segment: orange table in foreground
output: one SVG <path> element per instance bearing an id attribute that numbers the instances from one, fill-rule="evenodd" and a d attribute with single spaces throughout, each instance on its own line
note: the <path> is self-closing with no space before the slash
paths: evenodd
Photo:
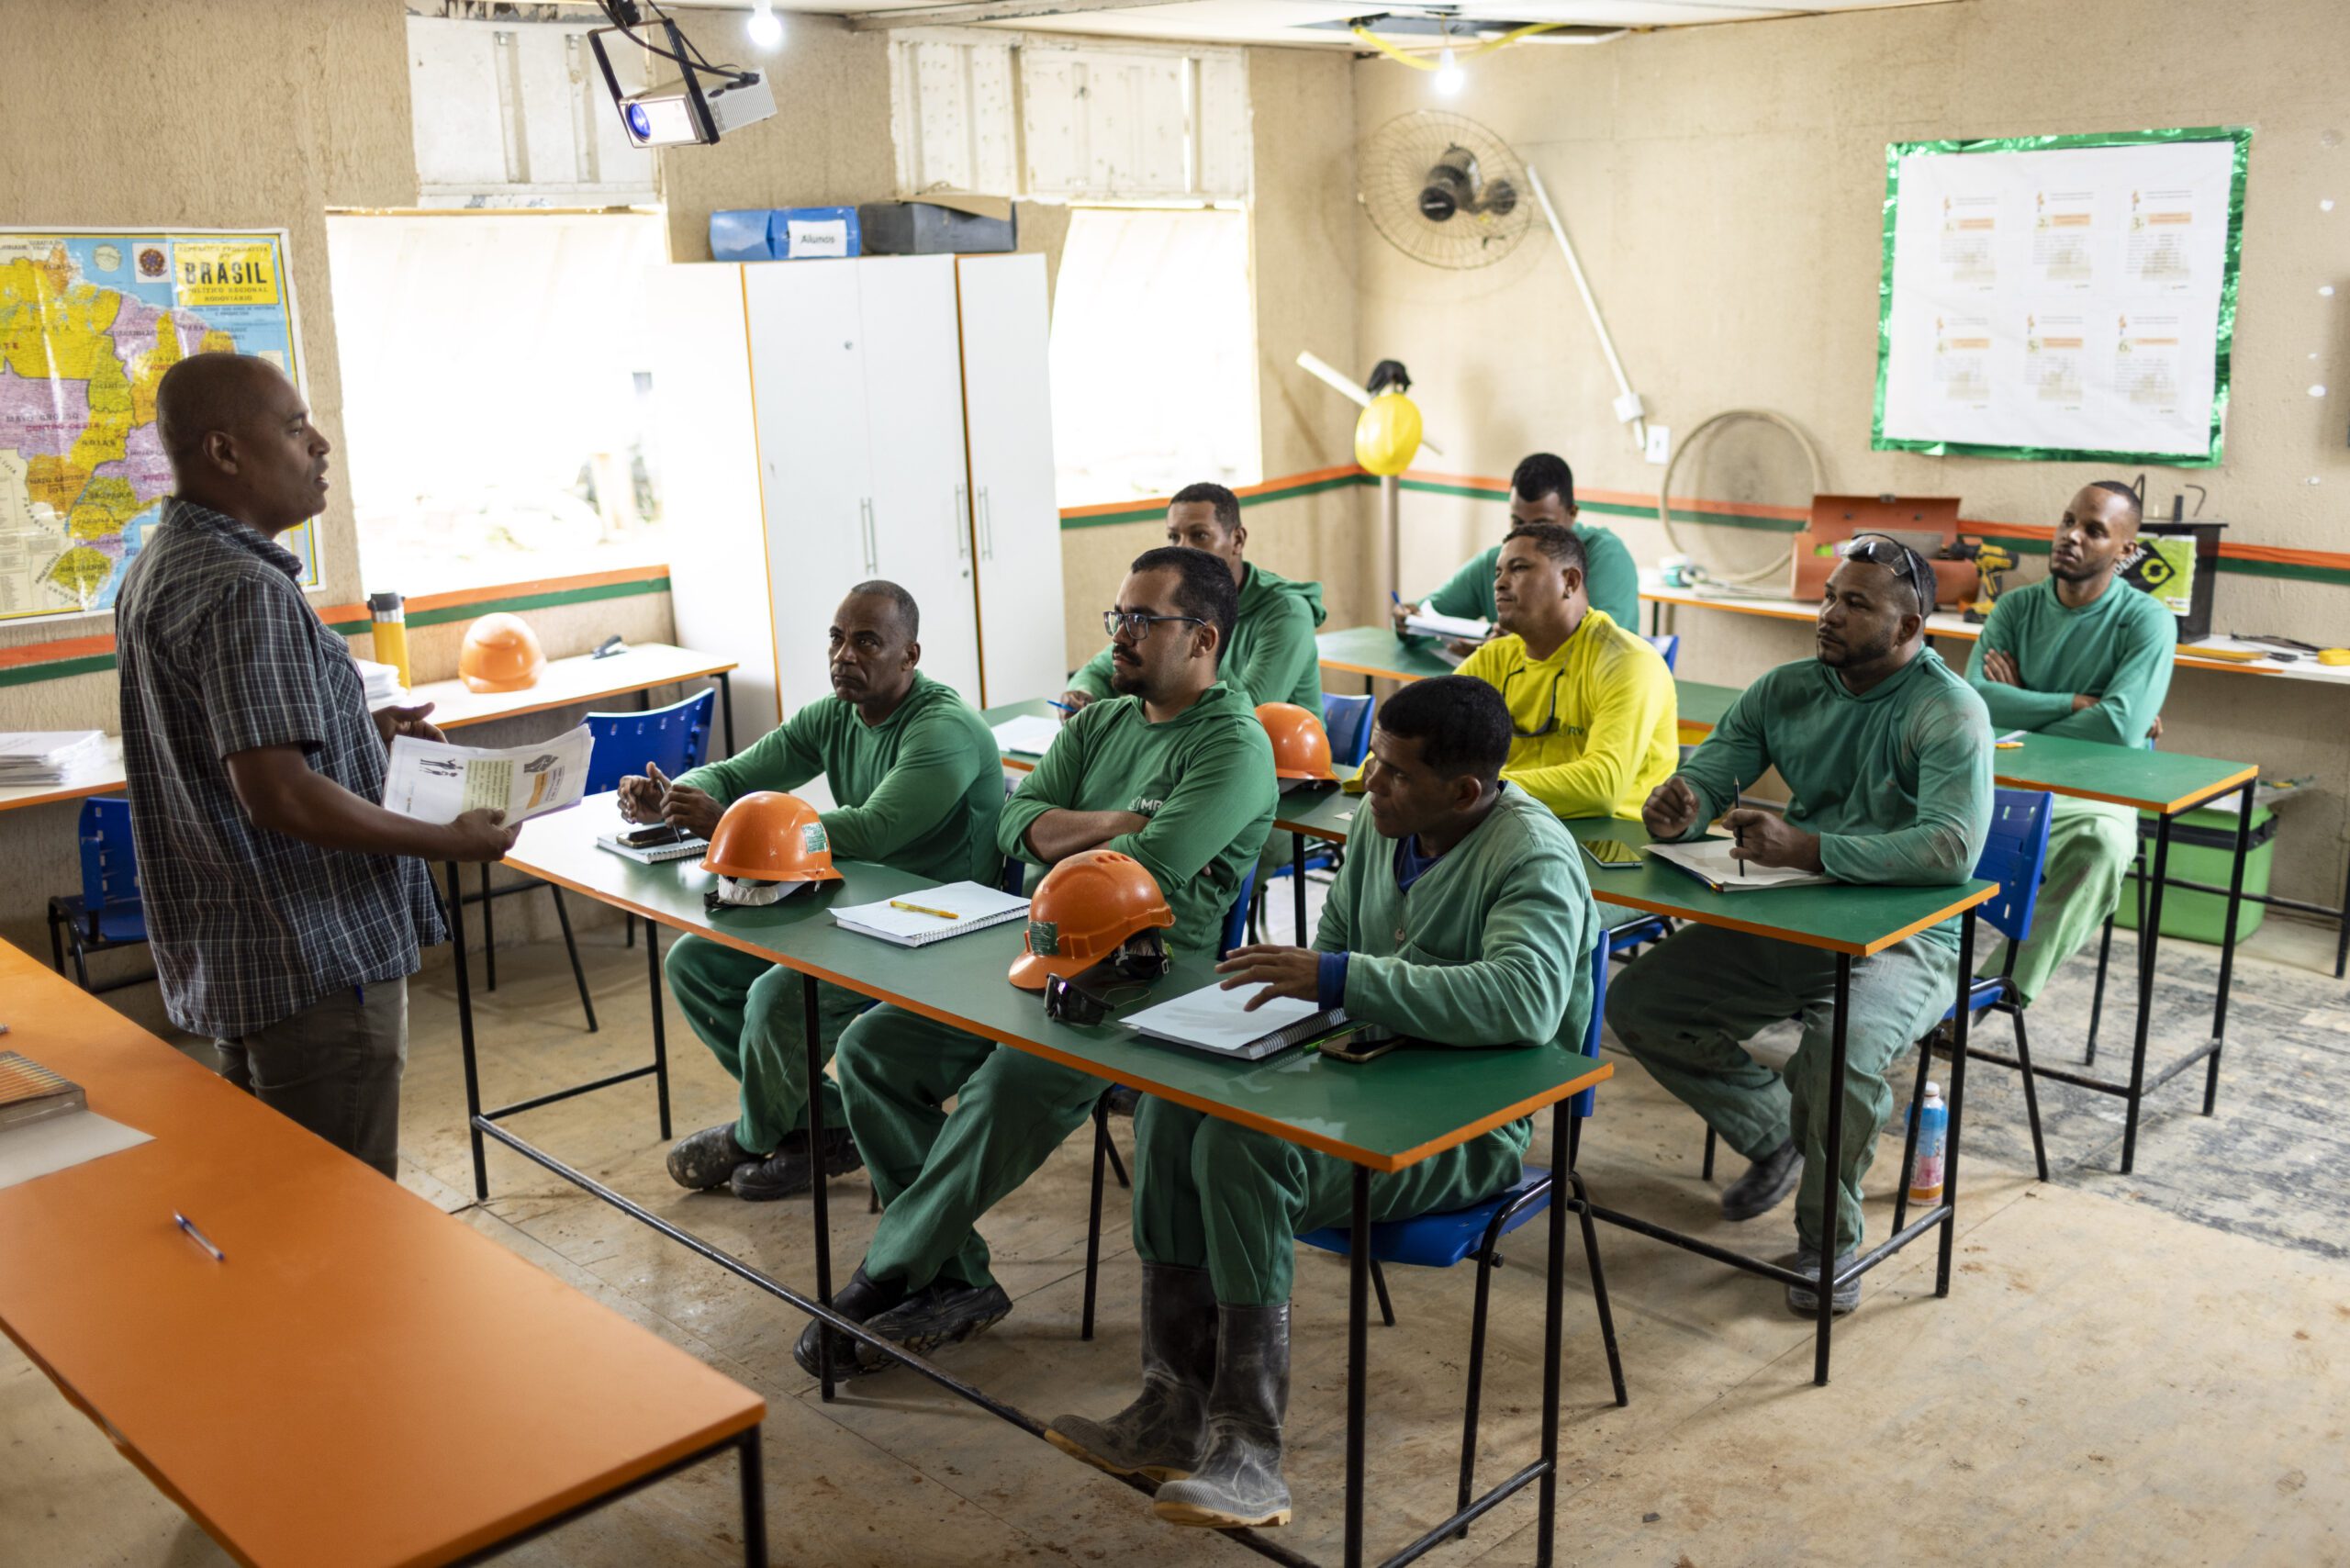
<path id="1" fill-rule="evenodd" d="M 83 1084 L 93 1110 L 152 1136 L 140 1146 L 0 1191 L 0 1327 L 120 1450 L 241 1563 L 420 1568 L 476 1559 L 730 1447 L 741 1454 L 748 1561 L 766 1562 L 757 1395 L 555 1280 L 236 1090 L 17 950 L 0 942 L 0 1042 Z M 173 1211 L 186 1215 L 226 1255 L 218 1262 L 175 1227 Z"/>

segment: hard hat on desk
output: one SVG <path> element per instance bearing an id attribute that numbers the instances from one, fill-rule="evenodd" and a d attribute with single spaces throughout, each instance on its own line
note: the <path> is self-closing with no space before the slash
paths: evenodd
<path id="1" fill-rule="evenodd" d="M 744 904 L 772 903 L 786 895 L 783 884 L 843 880 L 842 874 L 834 867 L 827 832 L 817 811 L 800 797 L 778 791 L 753 791 L 729 804 L 711 835 L 701 868 L 721 877 L 720 902 Z"/>
<path id="2" fill-rule="evenodd" d="M 1353 443 L 1358 464 L 1371 474 L 1384 477 L 1402 474 L 1410 465 L 1422 440 L 1422 420 L 1416 406 L 1399 391 L 1377 395 L 1359 416 Z"/>
<path id="3" fill-rule="evenodd" d="M 493 612 L 474 622 L 465 632 L 460 652 L 459 678 L 471 692 L 494 693 L 525 689 L 537 684 L 546 662 L 539 639 L 526 622 L 509 612 Z"/>
<path id="4" fill-rule="evenodd" d="M 1008 977 L 1016 988 L 1041 992 L 1051 976 L 1069 978 L 1116 954 L 1123 944 L 1145 930 L 1171 928 L 1175 920 L 1153 876 L 1139 861 L 1116 851 L 1094 849 L 1063 858 L 1039 883 L 1031 902 L 1023 953 L 1013 964 Z"/>

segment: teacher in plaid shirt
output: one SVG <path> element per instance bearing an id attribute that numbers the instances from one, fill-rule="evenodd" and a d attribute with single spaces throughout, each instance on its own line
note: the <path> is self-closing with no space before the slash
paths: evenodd
<path id="1" fill-rule="evenodd" d="M 174 364 L 159 384 L 155 414 L 175 487 L 127 574 L 116 612 L 121 715 L 129 803 L 146 918 L 166 1008 L 176 1025 L 217 1039 L 222 1076 L 388 1176 L 396 1172 L 399 1087 L 406 1057 L 406 977 L 418 969 L 420 946 L 446 939 L 424 860 L 496 861 L 515 840 L 498 811 L 473 811 L 444 825 L 414 821 L 380 808 L 387 745 L 399 733 L 440 739 L 422 707 L 370 712 L 347 644 L 317 618 L 297 586 L 301 563 L 275 539 L 324 510 L 329 448 L 293 383 L 264 359 L 204 353 Z"/>

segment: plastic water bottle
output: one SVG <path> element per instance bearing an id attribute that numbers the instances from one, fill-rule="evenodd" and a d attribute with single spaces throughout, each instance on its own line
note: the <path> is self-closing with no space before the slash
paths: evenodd
<path id="1" fill-rule="evenodd" d="M 1930 1081 L 1926 1086 L 1924 1100 L 1912 1112 L 1918 1122 L 1917 1150 L 1908 1197 L 1912 1204 L 1933 1204 L 1940 1202 L 1943 1192 L 1948 1113 L 1939 1084 Z"/>

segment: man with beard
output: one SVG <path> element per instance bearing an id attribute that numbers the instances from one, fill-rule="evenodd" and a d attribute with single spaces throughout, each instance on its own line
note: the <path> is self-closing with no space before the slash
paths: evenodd
<path id="1" fill-rule="evenodd" d="M 1219 678 L 1218 660 L 1235 624 L 1237 594 L 1225 563 L 1203 550 L 1165 546 L 1137 556 L 1104 623 L 1113 640 L 1114 697 L 1092 702 L 1073 717 L 1002 810 L 997 846 L 1045 871 L 1069 857 L 1101 848 L 1133 857 L 1154 879 L 1174 918 L 1167 945 L 1181 951 L 1216 952 L 1222 923 L 1269 832 L 1278 795 L 1270 745 L 1249 697 Z M 885 1207 L 862 1262 L 833 1304 L 842 1315 L 918 1353 L 968 1338 L 1006 1316 L 1012 1303 L 994 1279 L 975 1222 L 1032 1173 L 1087 1116 L 1107 1085 L 1101 1080 L 885 1003 L 858 1017 L 842 1036 L 838 1062 L 846 1116 Z M 834 1376 L 878 1372 L 892 1363 L 882 1353 L 810 1326 L 794 1348 L 795 1361 L 814 1374 L 828 1339 Z"/>
<path id="2" fill-rule="evenodd" d="M 1505 537 L 1493 591 L 1500 633 L 1463 662 L 1459 674 L 1494 686 L 1507 705 L 1513 736 L 1502 777 L 1562 817 L 1637 816 L 1651 791 L 1673 772 L 1679 759 L 1676 692 L 1671 674 L 1653 646 L 1588 602 L 1583 544 L 1572 530 L 1549 523 L 1520 523 Z"/>
<path id="3" fill-rule="evenodd" d="M 985 722 L 957 691 L 920 672 L 919 612 L 912 597 L 896 583 L 876 580 L 855 586 L 835 611 L 828 635 L 832 696 L 807 704 L 739 756 L 666 779 L 657 773 L 623 778 L 619 789 L 623 815 L 635 822 L 666 821 L 707 839 L 728 804 L 753 790 L 793 790 L 821 774 L 839 805 L 820 816 L 834 853 L 946 881 L 998 882 L 1003 865 L 994 839 L 1002 800 L 1001 756 Z M 785 1197 L 860 1164 L 834 1085 L 824 1080 L 824 1148 L 811 1151 L 807 1137 L 808 1073 L 801 980 L 787 969 L 711 940 L 687 935 L 669 950 L 664 970 L 690 1025 L 741 1086 L 739 1118 L 679 1139 L 666 1161 L 673 1179 L 693 1191 L 727 1185 L 737 1197 L 754 1201 Z M 820 982 L 817 1018 L 826 1058 L 868 998 Z"/>
<path id="4" fill-rule="evenodd" d="M 1935 579 L 1922 557 L 1885 535 L 1858 535 L 1828 581 L 1817 622 L 1818 658 L 1777 666 L 1749 689 L 1689 760 L 1648 799 L 1642 821 L 1657 840 L 1691 838 L 1718 813 L 1753 865 L 1798 868 L 1856 883 L 1940 885 L 1968 880 L 1987 834 L 1992 807 L 1991 735 L 1982 700 L 1922 642 Z M 1816 1274 L 1824 1252 L 1838 1273 L 1852 1263 L 1863 1236 L 1861 1183 L 1892 1106 L 1888 1066 L 1942 1015 L 1955 992 L 1959 919 L 1955 917 L 1851 965 L 1841 1148 L 1824 1148 L 1837 958 L 1833 953 L 1708 925 L 1686 924 L 1611 983 L 1606 1017 L 1626 1049 L 1752 1163 L 1721 1197 L 1724 1218 L 1747 1222 L 1773 1209 L 1798 1186 L 1796 1271 Z M 1742 1047 L 1761 1028 L 1799 1014 L 1803 1039 L 1783 1073 L 1757 1061 Z M 1738 807 L 1736 789 L 1776 767 L 1792 792 L 1785 815 Z M 1839 1186 L 1836 1235 L 1817 1235 L 1824 1182 Z M 1787 1305 L 1800 1316 L 1817 1311 L 1815 1290 L 1790 1284 Z M 1834 1312 L 1850 1312 L 1859 1300 L 1858 1280 L 1835 1290 Z"/>
<path id="5" fill-rule="evenodd" d="M 2117 481 L 2098 481 L 2077 492 L 2053 536 L 2049 578 L 1999 597 L 1969 660 L 1967 676 L 1999 731 L 2019 729 L 2125 746 L 2139 746 L 2155 732 L 2174 666 L 2176 621 L 2159 601 L 2116 578 L 2137 537 L 2142 513 L 2136 492 Z M 2138 836 L 2135 812 L 2129 807 L 2058 796 L 2052 813 L 2046 870 L 2031 936 L 2017 953 L 2011 979 L 2020 1000 L 2029 1004 L 2057 968 L 2078 949 L 2117 905 Z M 1986 958 L 1980 973 L 1999 973 L 2004 955 Z"/>

